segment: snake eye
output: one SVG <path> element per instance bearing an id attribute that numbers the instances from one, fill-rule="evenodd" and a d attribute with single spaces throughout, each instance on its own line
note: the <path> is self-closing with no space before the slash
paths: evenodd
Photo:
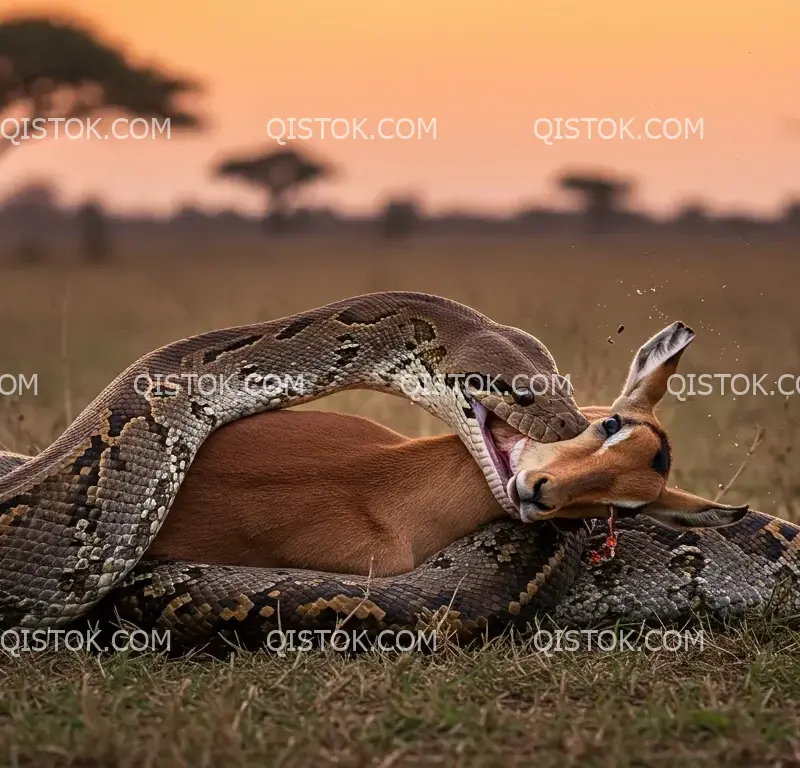
<path id="1" fill-rule="evenodd" d="M 614 415 L 602 421 L 602 427 L 606 435 L 609 436 L 616 434 L 621 428 L 621 421 L 618 415 Z"/>
<path id="2" fill-rule="evenodd" d="M 534 403 L 535 397 L 533 392 L 527 388 L 520 388 L 512 391 L 513 398 L 517 405 L 524 407 L 528 406 Z"/>

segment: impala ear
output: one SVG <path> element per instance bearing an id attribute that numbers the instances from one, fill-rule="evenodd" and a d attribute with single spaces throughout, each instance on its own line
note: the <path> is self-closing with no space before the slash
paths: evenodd
<path id="1" fill-rule="evenodd" d="M 684 350 L 696 337 L 693 330 L 681 322 L 675 322 L 654 336 L 641 347 L 634 358 L 622 392 L 612 406 L 612 412 L 640 411 L 651 412 L 666 393 L 669 379 L 676 371 L 679 360 Z"/>
<path id="2" fill-rule="evenodd" d="M 637 516 L 643 515 L 672 529 L 703 528 L 714 528 L 732 524 L 742 519 L 749 509 L 748 505 L 735 506 L 720 504 L 676 488 L 665 488 L 657 499 L 636 511 Z"/>

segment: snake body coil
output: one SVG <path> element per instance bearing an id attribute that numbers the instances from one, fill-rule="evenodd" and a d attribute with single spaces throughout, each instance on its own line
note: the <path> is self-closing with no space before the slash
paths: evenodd
<path id="1" fill-rule="evenodd" d="M 556 376 L 556 365 L 545 347 L 528 333 L 498 324 L 466 306 L 439 297 L 409 293 L 382 293 L 357 297 L 283 319 L 203 334 L 170 344 L 139 359 L 111 383 L 48 449 L 13 468 L 0 481 L 0 627 L 60 626 L 85 613 L 124 579 L 153 541 L 202 442 L 218 426 L 252 413 L 288 407 L 348 388 L 369 388 L 409 397 L 449 424 L 474 455 L 498 501 L 513 515 L 515 511 L 488 451 L 472 406 L 477 402 L 527 436 L 544 443 L 577 435 L 587 425 L 570 394 L 537 397 L 534 404 L 519 405 L 513 392 L 499 393 L 497 387 L 480 385 L 489 375 L 509 382 L 516 376 Z M 2 464 L 13 467 L 17 459 L 7 455 Z"/>
<path id="2" fill-rule="evenodd" d="M 769 607 L 775 616 L 796 616 L 800 610 L 800 527 L 759 512 L 750 512 L 737 523 L 723 528 L 674 531 L 640 517 L 618 521 L 618 544 L 616 558 L 594 567 L 584 554 L 595 548 L 608 532 L 605 522 L 595 522 L 590 536 L 585 525 L 564 521 L 525 524 L 511 520 L 493 522 L 437 554 L 411 573 L 377 579 L 294 570 L 243 568 L 152 561 L 140 563 L 123 586 L 112 595 L 105 610 L 141 627 L 169 630 L 173 651 L 204 645 L 210 650 L 227 650 L 231 644 L 257 650 L 273 630 L 356 628 L 372 635 L 391 630 L 445 628 L 464 640 L 501 631 L 509 626 L 524 627 L 546 613 L 558 626 L 580 628 L 646 623 L 659 625 L 704 617 L 722 621 L 750 611 L 763 612 Z"/>
<path id="3" fill-rule="evenodd" d="M 0 628 L 61 626 L 97 607 L 98 614 L 114 613 L 143 627 L 169 628 L 174 649 L 228 640 L 255 648 L 273 628 L 329 629 L 342 623 L 371 631 L 449 626 L 464 638 L 527 622 L 544 609 L 563 625 L 587 626 L 618 621 L 670 621 L 703 612 L 721 618 L 776 601 L 789 613 L 800 607 L 799 527 L 760 513 L 750 513 L 733 526 L 699 531 L 672 531 L 642 519 L 620 521 L 617 557 L 595 568 L 583 556 L 605 524 L 495 522 L 452 545 L 409 574 L 377 579 L 295 570 L 262 569 L 139 560 L 154 538 L 201 443 L 217 426 L 256 412 L 287 407 L 347 388 L 372 388 L 408 397 L 417 381 L 418 402 L 450 425 L 476 458 L 499 502 L 505 499 L 484 448 L 471 404 L 475 400 L 522 432 L 541 442 L 573 437 L 587 424 L 570 396 L 543 398 L 524 406 L 490 388 L 465 387 L 463 376 L 468 373 L 540 376 L 557 372 L 548 351 L 530 335 L 495 323 L 461 304 L 424 294 L 388 293 L 358 297 L 285 319 L 195 336 L 145 355 L 114 380 L 53 445 L 35 458 L 0 453 Z M 199 377 L 211 374 L 219 385 L 202 388 Z"/>

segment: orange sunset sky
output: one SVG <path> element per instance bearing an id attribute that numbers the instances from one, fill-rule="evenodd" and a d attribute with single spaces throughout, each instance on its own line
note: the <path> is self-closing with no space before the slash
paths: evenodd
<path id="1" fill-rule="evenodd" d="M 554 189 L 553 175 L 568 167 L 606 167 L 638 181 L 634 205 L 657 212 L 668 211 L 687 198 L 706 200 L 715 210 L 774 212 L 792 195 L 800 196 L 800 8 L 799 0 L 672 0 L 668 3 L 616 0 L 502 0 L 492 4 L 461 0 L 336 0 L 222 2 L 215 0 L 87 0 L 41 3 L 34 0 L 0 0 L 0 16 L 50 11 L 91 24 L 106 40 L 123 45 L 135 61 L 160 63 L 172 73 L 197 77 L 207 88 L 199 103 L 209 122 L 206 133 L 156 141 L 31 141 L 3 156 L 0 196 L 22 180 L 43 176 L 54 179 L 68 201 L 98 193 L 113 209 L 168 211 L 188 201 L 212 208 L 231 206 L 258 212 L 263 205 L 256 192 L 212 177 L 210 164 L 222 155 L 271 146 L 265 127 L 270 117 L 368 117 L 372 127 L 383 117 L 437 118 L 437 140 L 316 140 L 296 143 L 340 168 L 339 178 L 314 188 L 308 200 L 353 210 L 371 210 L 390 193 L 417 193 L 430 210 L 462 208 L 510 211 L 523 204 L 563 204 L 566 200 Z M 672 141 L 578 139 L 547 146 L 532 135 L 536 118 L 556 116 L 634 118 L 639 131 L 649 117 L 704 118 L 704 136 Z"/>

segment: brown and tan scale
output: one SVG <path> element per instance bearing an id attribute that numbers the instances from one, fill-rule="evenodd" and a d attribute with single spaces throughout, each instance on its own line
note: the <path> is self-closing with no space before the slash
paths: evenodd
<path id="1" fill-rule="evenodd" d="M 537 339 L 517 329 L 497 324 L 469 307 L 433 295 L 392 292 L 355 297 L 288 318 L 202 334 L 170 344 L 146 355 L 122 372 L 78 417 L 54 443 L 37 456 L 21 461 L 15 456 L 1 456 L 0 501 L 0 628 L 65 625 L 82 615 L 119 586 L 153 541 L 202 442 L 218 426 L 254 413 L 292 406 L 347 388 L 370 388 L 404 397 L 403 380 L 407 376 L 467 374 L 542 376 L 558 373 L 551 355 Z M 578 435 L 588 423 L 569 395 L 537 398 L 535 403 L 522 406 L 486 392 L 473 394 L 485 407 L 534 440 L 545 442 Z M 419 403 L 451 426 L 482 466 L 490 465 L 483 442 L 476 437 L 475 418 L 458 386 L 425 394 Z M 303 379 L 304 387 L 275 391 L 256 386 L 219 387 L 207 395 L 186 382 L 206 374 L 225 380 L 259 382 L 277 372 L 291 380 Z M 233 618 L 245 615 L 229 589 L 215 600 L 207 586 L 202 587 L 212 609 L 221 599 Z M 172 609 L 180 614 L 191 603 Z"/>
<path id="2" fill-rule="evenodd" d="M 173 651 L 205 645 L 228 651 L 230 641 L 257 648 L 272 628 L 333 628 L 344 624 L 372 631 L 426 627 L 450 628 L 462 639 L 526 624 L 545 611 L 562 625 L 585 626 L 630 621 L 670 622 L 701 613 L 722 618 L 767 606 L 779 586 L 782 612 L 797 613 L 800 603 L 797 526 L 753 511 L 728 528 L 676 532 L 640 518 L 620 521 L 617 557 L 594 568 L 582 556 L 605 532 L 604 524 L 565 521 L 523 525 L 512 520 L 492 523 L 447 548 L 408 574 L 372 579 L 326 573 L 138 560 L 154 538 L 201 443 L 214 428 L 251 413 L 294 405 L 346 387 L 373 387 L 398 394 L 398 376 L 419 375 L 438 365 L 438 372 L 551 373 L 556 369 L 546 349 L 526 333 L 498 325 L 470 309 L 444 299 L 417 294 L 376 294 L 340 302 L 291 318 L 205 334 L 171 344 L 140 359 L 120 375 L 50 447 L 34 458 L 0 453 L 0 568 L 0 627 L 63 625 L 97 606 L 97 616 L 118 615 L 141 626 L 172 630 Z M 278 370 L 291 376 L 311 369 L 319 374 L 307 391 L 280 396 L 239 390 L 212 398 L 190 393 L 186 387 L 158 383 L 168 374 L 265 375 Z M 572 437 L 587 423 L 570 397 L 523 409 L 488 394 L 484 406 L 539 442 Z M 465 439 L 464 413 L 452 414 L 453 402 L 424 404 Z M 689 551 L 697 555 L 693 568 L 670 567 Z M 151 382 L 146 396 L 139 395 L 135 382 Z M 349 343 L 338 346 L 344 332 Z"/>

